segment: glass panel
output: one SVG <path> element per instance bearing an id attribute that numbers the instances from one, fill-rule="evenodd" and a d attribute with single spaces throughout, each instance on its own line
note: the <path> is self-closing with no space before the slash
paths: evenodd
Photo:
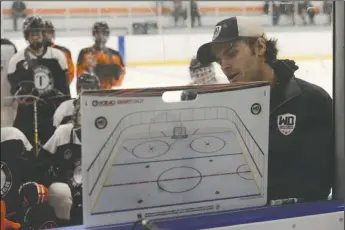
<path id="1" fill-rule="evenodd" d="M 68 83 L 72 97 L 77 97 L 76 78 L 86 71 L 98 75 L 94 80 L 102 89 L 137 88 L 245 82 L 254 81 L 270 81 L 272 88 L 271 101 L 268 172 L 268 199 L 275 204 L 328 199 L 333 169 L 332 130 L 333 61 L 332 52 L 332 1 L 184 1 L 174 0 L 170 1 L 23 1 L 24 5 L 13 5 L 14 1 L 1 1 L 1 35 L 13 42 L 19 52 L 23 52 L 31 41 L 31 50 L 41 42 L 32 41 L 41 34 L 34 31 L 23 33 L 23 20 L 28 16 L 37 15 L 52 22 L 55 32 L 52 42 L 66 55 L 69 70 L 75 68 L 75 73 L 69 73 Z M 16 57 L 23 62 L 19 65 L 13 65 L 17 59 L 10 59 L 14 53 L 1 45 L 2 80 L 2 126 L 15 126 L 26 135 L 37 155 L 39 151 L 61 151 L 51 145 L 44 146 L 55 130 L 62 122 L 48 130 L 53 116 L 61 102 L 49 101 L 36 85 L 42 86 L 45 75 L 25 75 L 27 68 L 37 69 L 31 61 L 35 56 Z M 228 120 L 241 138 L 237 143 L 245 152 L 246 163 L 235 168 L 246 170 L 244 180 L 254 180 L 260 193 L 266 189 L 262 179 L 265 172 L 266 163 L 262 149 L 256 141 L 261 135 L 253 135 L 246 119 L 241 118 L 235 110 L 218 107 L 214 111 L 201 112 L 197 109 L 184 111 L 173 120 L 177 124 L 187 115 L 195 120 L 201 116 L 210 115 L 199 120 Z M 95 185 L 89 189 L 89 202 L 96 203 L 98 192 L 104 188 L 105 175 L 103 171 L 109 163 L 122 130 L 140 124 L 146 124 L 155 112 L 135 113 L 118 124 L 119 129 L 112 132 L 89 169 L 88 183 Z M 228 29 L 225 39 L 233 39 L 213 46 L 208 50 L 215 55 L 212 63 L 198 63 L 212 55 L 201 54 L 196 61 L 197 52 L 201 45 L 223 36 Z M 52 105 L 45 120 L 41 117 L 46 111 L 41 105 L 35 108 L 33 101 L 46 99 L 44 106 Z M 180 138 L 190 135 L 185 127 L 176 125 L 174 130 Z M 14 79 L 35 84 L 36 91 L 24 91 L 30 86 L 15 83 Z M 237 15 L 237 23 L 215 25 L 220 21 Z M 95 124 L 100 130 L 109 124 L 102 119 Z M 67 123 L 76 123 L 74 107 Z M 243 23 L 243 18 L 259 25 L 255 28 Z M 100 106 L 113 105 L 114 101 L 95 102 Z M 260 112 L 262 108 L 256 104 L 251 113 Z M 60 72 L 50 69 L 51 74 L 61 78 Z M 264 32 L 252 38 L 254 31 L 261 31 L 261 26 Z M 175 99 L 180 100 L 181 92 L 174 94 Z M 1 183 L 1 189 L 7 189 L 8 184 Z M 21 67 L 25 74 L 14 72 Z M 158 124 L 171 119 L 165 117 Z M 26 105 L 32 109 L 26 114 Z M 2 169 L 1 180 L 6 176 Z M 74 223 L 81 224 L 80 219 L 76 219 Z M 158 131 L 154 130 L 156 135 L 161 135 Z M 57 141 L 66 140 L 65 136 Z M 111 70 L 114 76 L 108 76 Z M 11 81 L 7 81 L 8 74 Z"/>

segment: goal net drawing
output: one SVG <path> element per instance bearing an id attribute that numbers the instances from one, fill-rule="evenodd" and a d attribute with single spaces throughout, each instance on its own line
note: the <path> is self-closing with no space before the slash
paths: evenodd
<path id="1" fill-rule="evenodd" d="M 84 185 L 87 190 L 87 196 L 89 207 L 94 207 L 97 200 L 102 192 L 104 182 L 116 156 L 117 151 L 115 147 L 120 145 L 123 140 L 121 137 L 128 129 L 145 124 L 149 125 L 153 123 L 163 125 L 167 123 L 182 124 L 198 121 L 203 122 L 213 120 L 230 122 L 234 128 L 233 132 L 237 135 L 237 140 L 241 146 L 244 157 L 255 181 L 257 188 L 262 196 L 264 193 L 264 182 L 266 163 L 264 153 L 246 126 L 238 115 L 233 109 L 224 107 L 207 107 L 203 108 L 185 109 L 146 111 L 137 112 L 127 115 L 120 120 L 90 164 L 87 167 L 86 174 L 84 177 Z M 170 138 L 174 139 L 179 139 L 188 136 L 188 129 L 182 126 L 180 127 L 172 127 Z M 168 114 L 170 113 L 177 114 L 174 116 L 161 116 L 161 114 Z M 158 115 L 160 119 L 155 119 Z"/>

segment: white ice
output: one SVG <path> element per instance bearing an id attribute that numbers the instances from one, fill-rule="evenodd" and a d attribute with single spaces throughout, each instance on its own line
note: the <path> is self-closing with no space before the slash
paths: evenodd
<path id="1" fill-rule="evenodd" d="M 127 88 L 169 86 L 185 85 L 189 83 L 189 70 L 187 65 L 183 66 L 170 66 L 148 67 L 127 67 L 125 79 L 121 88 Z M 296 77 L 310 82 L 324 88 L 332 97 L 332 86 L 333 80 L 332 60 L 315 60 L 311 61 L 298 61 L 296 62 L 300 69 L 295 72 Z M 218 65 L 216 64 L 217 77 L 221 80 L 222 83 L 227 83 L 227 79 L 223 74 Z M 75 87 L 75 81 L 71 85 L 71 92 L 73 96 L 76 96 Z"/>

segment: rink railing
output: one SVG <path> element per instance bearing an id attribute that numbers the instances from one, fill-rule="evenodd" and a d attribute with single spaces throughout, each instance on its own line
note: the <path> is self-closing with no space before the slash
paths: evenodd
<path id="1" fill-rule="evenodd" d="M 220 120 L 226 120 L 232 122 L 236 128 L 236 133 L 240 135 L 240 138 L 237 138 L 239 143 L 244 151 L 243 153 L 250 168 L 253 172 L 253 175 L 259 189 L 263 194 L 265 171 L 266 163 L 264 153 L 247 128 L 241 119 L 235 111 L 229 108 L 223 107 L 217 107 L 215 108 L 206 108 L 184 109 L 136 112 L 123 117 L 114 129 L 94 159 L 88 167 L 86 171 L 86 176 L 85 181 L 87 184 L 89 202 L 93 208 L 102 188 L 106 178 L 108 170 L 110 170 L 114 156 L 114 152 L 119 150 L 114 148 L 118 144 L 121 135 L 126 130 L 137 125 L 150 124 L 163 124 L 168 122 L 181 123 L 191 121 Z M 193 119 L 181 119 L 182 116 L 178 116 L 174 119 L 170 118 L 167 120 L 153 121 L 158 114 L 163 113 L 180 113 L 189 111 L 193 114 Z M 206 114 L 213 114 L 213 116 L 206 116 Z M 200 114 L 204 114 L 204 117 L 200 117 Z M 194 115 L 199 114 L 199 116 Z"/>

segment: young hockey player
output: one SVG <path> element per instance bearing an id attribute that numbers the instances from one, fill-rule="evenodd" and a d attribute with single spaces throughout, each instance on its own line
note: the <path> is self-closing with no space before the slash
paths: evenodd
<path id="1" fill-rule="evenodd" d="M 44 164 L 51 167 L 45 167 L 51 169 L 49 181 L 65 183 L 69 185 L 72 192 L 73 201 L 72 216 L 73 222 L 76 224 L 82 224 L 82 192 L 81 151 L 81 137 L 80 114 L 80 100 L 78 99 L 74 101 L 74 109 L 73 122 L 59 126 L 53 135 L 42 148 L 39 157 L 39 161 L 44 162 Z"/>
<path id="2" fill-rule="evenodd" d="M 12 127 L 2 127 L 1 130 L 1 187 L 1 200 L 4 200 L 6 204 L 8 213 L 15 213 L 19 206 L 19 197 L 18 190 L 22 183 L 36 179 L 36 177 L 33 164 L 31 164 L 32 160 L 32 153 L 31 155 L 32 146 L 25 136 L 21 131 L 16 128 Z"/>
<path id="3" fill-rule="evenodd" d="M 84 72 L 89 72 L 93 73 L 100 79 L 101 85 L 101 89 L 110 89 L 115 86 L 121 86 L 124 79 L 125 73 L 125 67 L 122 58 L 118 52 L 106 46 L 109 37 L 110 31 L 108 24 L 105 22 L 96 22 L 92 29 L 92 34 L 96 43 L 90 47 L 85 48 L 81 50 L 78 56 L 77 65 L 77 76 Z"/>
<path id="4" fill-rule="evenodd" d="M 192 58 L 192 59 L 189 66 L 189 70 L 191 81 L 190 85 L 194 85 L 213 84 L 217 84 L 218 82 L 216 75 L 215 70 L 213 63 L 203 64 L 200 63 L 196 58 Z M 181 95 L 181 100 L 191 100 L 195 99 L 196 95 L 195 92 L 191 91 L 183 91 Z"/>
<path id="5" fill-rule="evenodd" d="M 297 198 L 306 201 L 312 201 L 328 199 L 334 179 L 334 143 L 332 99 L 324 89 L 296 77 L 294 72 L 299 69 L 293 60 L 277 60 L 278 51 L 277 46 L 277 40 L 267 38 L 264 29 L 257 22 L 245 17 L 238 16 L 225 19 L 216 24 L 212 41 L 203 45 L 198 49 L 197 58 L 200 62 L 206 64 L 214 62 L 219 63 L 224 74 L 230 82 L 244 82 L 265 81 L 270 83 L 271 87 L 270 96 L 268 172 L 268 181 L 267 192 L 268 200 L 273 200 L 291 198 Z"/>
<path id="6" fill-rule="evenodd" d="M 54 116 L 53 121 L 54 126 L 57 127 L 62 124 L 70 123 L 72 120 L 72 116 L 74 112 L 74 106 L 73 104 L 75 99 L 71 99 L 64 102 L 59 106 L 55 112 Z M 83 90 L 95 89 L 99 89 L 100 87 L 100 83 L 98 77 L 91 73 L 84 72 L 77 79 L 77 92 L 78 96 Z"/>
<path id="7" fill-rule="evenodd" d="M 45 46 L 45 24 L 41 17 L 37 16 L 30 16 L 24 20 L 23 27 L 24 36 L 30 45 L 23 50 L 15 54 L 10 61 L 8 71 L 8 78 L 11 88 L 11 94 L 17 98 L 19 103 L 16 118 L 14 122 L 14 126 L 21 130 L 33 144 L 38 145 L 37 133 L 41 142 L 44 143 L 50 138 L 54 131 L 52 119 L 56 109 L 62 101 L 70 98 L 70 93 L 68 84 L 67 69 L 67 63 L 64 55 L 60 50 L 50 47 Z M 29 100 L 33 96 L 40 98 L 39 102 Z"/>
<path id="8" fill-rule="evenodd" d="M 57 45 L 54 43 L 55 35 L 55 28 L 53 24 L 50 20 L 46 20 L 45 23 L 46 30 L 45 33 L 46 41 L 46 45 L 60 50 L 63 52 L 66 58 L 68 66 L 68 78 L 69 84 L 71 83 L 74 78 L 75 74 L 74 62 L 73 64 L 71 53 L 69 49 L 65 47 Z"/>
<path id="9" fill-rule="evenodd" d="M 17 50 L 15 46 L 10 40 L 3 38 L 1 38 L 1 127 L 5 127 L 12 126 L 16 115 L 16 104 L 14 99 L 9 98 L 7 97 L 11 96 L 10 89 L 10 83 L 9 85 L 7 74 L 9 62 L 12 56 L 16 53 L 17 53 Z"/>

